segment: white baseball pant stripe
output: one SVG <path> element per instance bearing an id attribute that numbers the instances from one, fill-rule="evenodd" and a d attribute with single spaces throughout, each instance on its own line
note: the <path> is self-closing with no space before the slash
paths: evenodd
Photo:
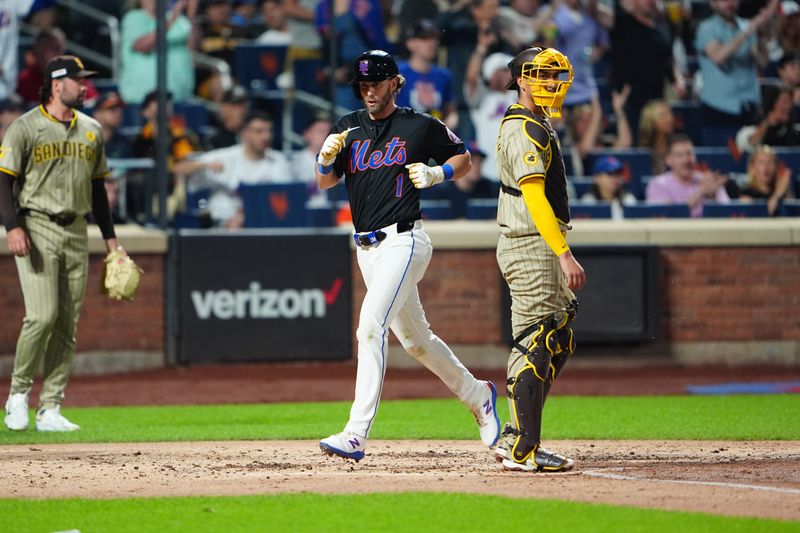
<path id="1" fill-rule="evenodd" d="M 368 438 L 378 408 L 385 374 L 388 345 L 388 324 L 408 354 L 412 356 L 441 379 L 463 402 L 471 406 L 479 401 L 483 387 L 455 356 L 448 346 L 430 330 L 418 293 L 417 285 L 422 279 L 432 256 L 432 244 L 420 221 L 416 221 L 413 230 L 397 234 L 394 226 L 382 230 L 388 235 L 382 242 L 366 247 L 359 247 L 357 253 L 358 263 L 367 288 L 360 312 L 359 323 L 356 334 L 358 342 L 358 358 L 355 397 L 345 430 Z"/>

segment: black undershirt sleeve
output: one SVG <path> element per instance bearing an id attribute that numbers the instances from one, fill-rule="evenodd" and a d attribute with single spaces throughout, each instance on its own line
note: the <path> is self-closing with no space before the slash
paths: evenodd
<path id="1" fill-rule="evenodd" d="M 93 217 L 100 230 L 104 240 L 116 238 L 110 208 L 106 191 L 104 184 L 106 179 L 100 178 L 92 180 L 92 211 Z"/>
<path id="2" fill-rule="evenodd" d="M 14 204 L 12 186 L 13 177 L 9 175 L 0 175 L 0 218 L 3 222 L 7 232 L 20 226 L 16 216 L 16 210 Z"/>

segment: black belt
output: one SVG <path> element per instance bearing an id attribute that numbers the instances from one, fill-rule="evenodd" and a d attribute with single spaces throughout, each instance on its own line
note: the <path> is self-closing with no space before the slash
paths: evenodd
<path id="1" fill-rule="evenodd" d="M 505 183 L 500 182 L 501 189 L 506 193 L 511 195 L 514 196 L 518 197 L 522 196 L 522 192 L 520 190 L 512 188 L 504 184 Z"/>
<path id="2" fill-rule="evenodd" d="M 71 225 L 76 220 L 78 216 L 77 214 L 51 214 L 46 212 L 27 208 L 23 208 L 18 213 L 19 215 L 26 216 L 30 215 L 34 213 L 45 216 L 58 225 L 64 227 Z"/>
<path id="3" fill-rule="evenodd" d="M 357 233 L 353 235 L 356 245 L 364 247 L 383 241 L 387 236 L 385 232 L 381 230 L 375 230 L 367 233 Z M 405 221 L 396 223 L 396 230 L 397 234 L 409 231 L 414 228 L 415 221 Z"/>

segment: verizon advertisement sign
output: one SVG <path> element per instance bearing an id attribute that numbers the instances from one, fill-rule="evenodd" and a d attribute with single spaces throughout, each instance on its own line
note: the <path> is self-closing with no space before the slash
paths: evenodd
<path id="1" fill-rule="evenodd" d="M 332 233 L 262 232 L 245 234 L 189 231 L 173 236 L 171 284 L 174 296 L 174 318 L 171 329 L 178 363 L 201 363 L 229 361 L 285 361 L 345 359 L 350 357 L 352 315 L 349 234 Z"/>

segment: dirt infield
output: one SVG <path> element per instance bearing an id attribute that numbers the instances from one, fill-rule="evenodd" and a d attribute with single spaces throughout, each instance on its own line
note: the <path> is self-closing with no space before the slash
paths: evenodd
<path id="1" fill-rule="evenodd" d="M 334 493 L 421 491 L 464 492 L 518 497 L 526 495 L 567 500 L 800 521 L 800 442 L 625 441 L 560 441 L 545 443 L 576 458 L 576 471 L 559 474 L 525 474 L 504 472 L 481 443 L 466 441 L 370 441 L 365 459 L 358 463 L 321 454 L 315 441 L 89 444 L 0 447 L 1 481 L 7 497 L 38 498 L 84 497 L 99 498 L 195 495 L 243 495 L 311 492 Z"/>
<path id="2" fill-rule="evenodd" d="M 417 491 L 445 491 L 545 498 L 800 521 L 800 441 L 782 442 L 645 441 L 560 441 L 543 443 L 576 459 L 577 470 L 562 474 L 524 474 L 504 472 L 481 443 L 469 441 L 370 441 L 365 459 L 358 464 L 321 454 L 316 441 L 256 441 L 248 442 L 158 443 L 0 446 L 0 479 L 6 497 L 33 498 L 79 497 L 96 498 L 197 495 L 239 495 L 314 492 L 327 493 Z M 321 400 L 352 400 L 356 365 L 349 363 L 215 366 L 165 369 L 119 375 L 74 377 L 69 385 L 65 408 L 87 406 L 240 403 Z M 742 381 L 800 381 L 799 368 L 684 368 L 666 366 L 645 368 L 568 368 L 554 390 L 554 394 L 600 395 L 685 394 L 687 385 Z M 388 369 L 383 399 L 451 397 L 447 388 L 426 370 Z M 477 372 L 478 377 L 504 382 L 503 371 Z M 39 392 L 33 389 L 33 404 Z"/>

